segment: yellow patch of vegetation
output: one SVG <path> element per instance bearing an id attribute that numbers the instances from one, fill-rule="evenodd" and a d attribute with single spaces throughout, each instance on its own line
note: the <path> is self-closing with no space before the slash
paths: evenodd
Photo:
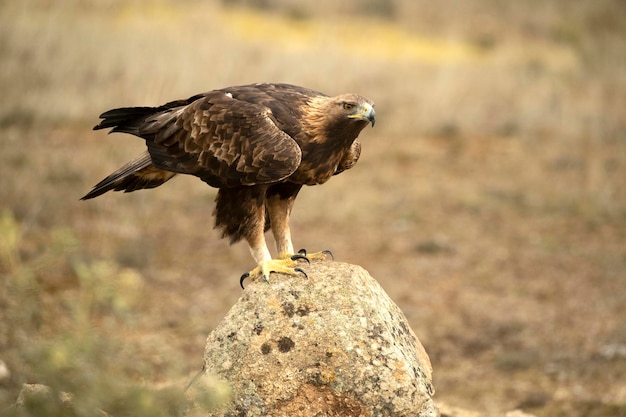
<path id="1" fill-rule="evenodd" d="M 255 10 L 235 8 L 214 10 L 215 15 L 224 27 L 227 32 L 244 40 L 266 44 L 271 48 L 286 49 L 297 51 L 336 50 L 362 58 L 391 62 L 396 61 L 412 61 L 436 64 L 501 63 L 517 63 L 534 62 L 554 70 L 563 70 L 575 67 L 577 63 L 577 57 L 571 49 L 539 41 L 526 41 L 522 44 L 514 43 L 498 49 L 485 49 L 470 40 L 452 37 L 442 38 L 421 35 L 410 31 L 395 23 L 373 19 L 359 18 L 304 19 L 278 14 L 263 13 Z"/>
<path id="2" fill-rule="evenodd" d="M 481 57 L 483 51 L 469 43 L 454 39 L 439 39 L 423 37 L 408 31 L 396 25 L 372 19 L 352 18 L 348 19 L 312 20 L 307 20 L 240 9 L 225 9 L 220 12 L 221 18 L 233 33 L 245 39 L 267 43 L 275 47 L 290 48 L 298 50 L 325 48 L 337 48 L 365 58 L 388 60 L 416 60 L 436 63 L 473 61 Z"/>
<path id="3" fill-rule="evenodd" d="M 114 10 L 114 21 L 121 26 L 136 28 L 147 24 L 153 29 L 158 26 L 161 37 L 167 32 L 177 37 L 189 35 L 190 28 L 206 27 L 206 36 L 202 38 L 205 42 L 214 42 L 218 39 L 236 38 L 248 43 L 265 45 L 273 51 L 280 50 L 314 53 L 320 50 L 334 51 L 360 58 L 391 62 L 420 62 L 436 64 L 466 64 L 470 63 L 507 64 L 531 63 L 555 70 L 564 70 L 576 67 L 578 62 L 575 52 L 569 48 L 538 40 L 525 39 L 523 44 L 515 41 L 498 48 L 485 48 L 468 38 L 427 36 L 410 31 L 394 22 L 362 17 L 332 17 L 328 19 L 310 19 L 279 13 L 272 13 L 251 9 L 232 7 L 223 7 L 213 4 L 180 5 L 176 3 L 159 1 L 121 3 Z"/>

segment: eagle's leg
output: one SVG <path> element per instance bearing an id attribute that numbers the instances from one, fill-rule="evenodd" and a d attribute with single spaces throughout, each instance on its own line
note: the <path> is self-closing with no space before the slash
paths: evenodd
<path id="1" fill-rule="evenodd" d="M 283 259 L 291 258 L 295 253 L 291 238 L 289 223 L 289 219 L 295 196 L 288 198 L 281 198 L 279 194 L 275 194 L 267 196 L 266 206 L 269 213 L 269 217 L 273 236 L 274 236 L 278 258 Z"/>
<path id="2" fill-rule="evenodd" d="M 249 277 L 253 278 L 260 277 L 267 281 L 271 272 L 283 273 L 293 275 L 302 274 L 306 276 L 305 272 L 296 267 L 296 259 L 306 258 L 299 254 L 293 254 L 291 257 L 272 259 L 264 237 L 266 213 L 266 187 L 240 187 L 236 188 L 221 188 L 217 194 L 215 215 L 217 228 L 221 229 L 224 237 L 230 237 L 231 244 L 241 239 L 245 239 L 249 246 L 251 254 L 258 266 L 243 275 L 240 282 Z"/>
<path id="3" fill-rule="evenodd" d="M 298 184 L 288 183 L 289 182 L 275 185 L 269 188 L 266 197 L 266 208 L 268 212 L 268 219 L 270 223 L 279 259 L 290 259 L 294 260 L 301 259 L 308 261 L 306 254 L 299 253 L 295 253 L 290 231 L 289 222 L 290 215 L 297 195 L 302 186 Z"/>
<path id="4" fill-rule="evenodd" d="M 254 215 L 257 220 L 246 234 L 245 238 L 249 245 L 251 254 L 257 263 L 256 268 L 242 276 L 241 284 L 246 277 L 261 277 L 268 282 L 271 272 L 293 275 L 302 274 L 306 277 L 306 273 L 301 269 L 297 267 L 297 261 L 301 259 L 308 260 L 304 255 L 294 253 L 290 235 L 288 221 L 293 199 L 282 199 L 277 195 L 268 195 L 265 204 L 258 207 Z M 265 224 L 265 210 L 268 210 L 269 218 L 276 241 L 277 249 L 279 254 L 277 259 L 272 259 L 264 236 Z"/>
<path id="5" fill-rule="evenodd" d="M 307 261 L 320 259 L 325 261 L 329 256 L 334 259 L 333 255 L 329 250 L 308 254 L 305 249 L 300 249 L 296 254 L 292 243 L 289 222 L 290 215 L 298 192 L 301 188 L 301 185 L 289 183 L 283 183 L 271 187 L 268 191 L 266 201 L 266 206 L 269 214 L 269 218 L 273 235 L 275 240 L 278 257 L 282 259 L 293 258 L 305 259 Z"/>

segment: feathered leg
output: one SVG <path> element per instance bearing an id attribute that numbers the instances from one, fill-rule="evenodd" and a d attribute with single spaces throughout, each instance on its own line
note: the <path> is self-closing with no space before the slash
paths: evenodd
<path id="1" fill-rule="evenodd" d="M 266 199 L 266 207 L 268 211 L 272 232 L 274 237 L 279 258 L 289 258 L 295 254 L 291 238 L 289 223 L 290 214 L 297 195 L 302 185 L 287 183 L 272 186 L 268 191 Z"/>
<path id="2" fill-rule="evenodd" d="M 229 236 L 232 243 L 245 238 L 249 246 L 251 254 L 257 264 L 256 268 L 242 275 L 240 283 L 247 277 L 255 278 L 260 277 L 267 281 L 271 272 L 293 275 L 300 273 L 306 275 L 301 269 L 296 267 L 296 260 L 300 258 L 306 258 L 302 255 L 295 255 L 276 259 L 272 259 L 264 235 L 266 214 L 265 187 L 239 187 L 237 188 L 222 188 L 218 193 L 215 212 L 216 222 L 216 227 L 222 229 L 223 237 Z"/>
<path id="3" fill-rule="evenodd" d="M 289 223 L 290 214 L 297 195 L 302 186 L 297 184 L 289 183 L 283 183 L 270 187 L 267 193 L 266 206 L 269 213 L 269 218 L 273 235 L 275 240 L 279 258 L 287 258 L 306 259 L 307 261 L 320 259 L 324 260 L 329 257 L 333 258 L 332 253 L 328 250 L 308 254 L 304 248 L 295 253 L 291 238 Z"/>

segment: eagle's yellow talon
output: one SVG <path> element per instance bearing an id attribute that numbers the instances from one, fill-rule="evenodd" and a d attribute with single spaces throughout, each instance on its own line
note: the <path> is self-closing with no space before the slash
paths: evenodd
<path id="1" fill-rule="evenodd" d="M 298 267 L 296 267 L 297 261 L 288 256 L 287 258 L 276 259 L 272 259 L 264 261 L 262 263 L 252 270 L 243 274 L 240 279 L 240 286 L 244 289 L 243 282 L 246 278 L 255 279 L 259 277 L 262 277 L 264 281 L 269 282 L 269 276 L 271 272 L 292 275 L 303 274 L 307 279 L 308 277 L 305 271 Z M 295 258 L 298 259 L 307 259 L 301 255 Z"/>

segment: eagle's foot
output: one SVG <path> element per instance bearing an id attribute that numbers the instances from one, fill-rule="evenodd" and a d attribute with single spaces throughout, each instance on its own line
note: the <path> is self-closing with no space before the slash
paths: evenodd
<path id="1" fill-rule="evenodd" d="M 278 259 L 272 259 L 261 262 L 257 267 L 250 271 L 243 274 L 240 279 L 240 286 L 244 289 L 243 282 L 246 278 L 256 279 L 256 278 L 262 277 L 264 281 L 269 282 L 269 276 L 271 272 L 292 275 L 302 274 L 305 278 L 309 278 L 306 272 L 297 266 L 297 260 L 302 259 L 309 262 L 308 258 L 301 254 L 296 254 L 289 257 Z"/>
<path id="2" fill-rule="evenodd" d="M 305 256 L 307 259 L 312 260 L 327 260 L 329 256 L 331 258 L 330 259 L 334 261 L 334 256 L 330 250 L 324 250 L 320 252 L 317 252 L 309 254 L 307 253 L 306 249 L 299 249 L 298 254 Z"/>

